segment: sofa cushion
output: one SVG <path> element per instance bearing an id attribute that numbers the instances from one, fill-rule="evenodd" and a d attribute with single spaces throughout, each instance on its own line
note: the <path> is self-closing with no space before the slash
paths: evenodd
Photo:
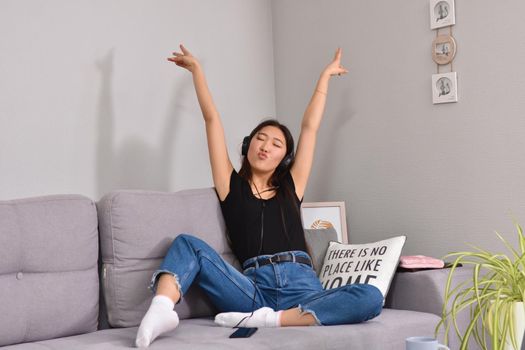
<path id="1" fill-rule="evenodd" d="M 111 192 L 107 194 L 97 203 L 103 267 L 102 278 L 102 286 L 108 314 L 108 323 L 114 327 L 128 327 L 138 325 L 148 308 L 153 295 L 148 288 L 153 273 L 159 266 L 174 238 L 181 233 L 192 234 L 204 240 L 224 258 L 235 266 L 239 267 L 226 241 L 225 226 L 216 193 L 211 187 L 206 189 L 186 190 L 174 193 L 164 192 L 132 190 Z M 181 319 L 193 317 L 208 316 L 215 313 L 214 307 L 198 286 L 192 286 L 177 307 L 177 311 Z"/>
<path id="2" fill-rule="evenodd" d="M 313 264 L 315 270 L 317 275 L 321 274 L 320 273 L 329 244 L 332 241 L 337 241 L 337 231 L 332 227 L 328 228 L 322 229 L 304 229 L 305 233 L 305 239 L 309 247 Z"/>
<path id="3" fill-rule="evenodd" d="M 0 201 L 0 288 L 0 346 L 22 342 L 34 341 L 95 331 L 97 329 L 99 285 L 97 266 L 98 250 L 98 238 L 96 209 L 92 200 L 79 195 L 55 195 L 6 201 Z"/>
<path id="4" fill-rule="evenodd" d="M 207 349 L 228 350 L 237 349 L 242 350 L 273 349 L 294 350 L 319 349 L 386 350 L 405 350 L 405 338 L 416 335 L 425 336 L 433 336 L 434 328 L 439 320 L 438 316 L 430 314 L 417 312 L 385 309 L 380 316 L 361 324 L 314 327 L 259 328 L 257 332 L 249 338 L 241 339 L 230 339 L 229 335 L 234 331 L 230 328 L 220 327 L 213 323 L 213 319 L 191 319 L 183 320 L 175 330 L 162 335 L 153 342 L 149 348 L 161 350 L 194 350 Z M 92 350 L 99 349 L 128 349 L 132 347 L 137 331 L 137 327 L 98 331 L 94 333 L 5 348 L 5 350 L 60 349 Z M 401 326 L 399 320 L 403 321 Z"/>

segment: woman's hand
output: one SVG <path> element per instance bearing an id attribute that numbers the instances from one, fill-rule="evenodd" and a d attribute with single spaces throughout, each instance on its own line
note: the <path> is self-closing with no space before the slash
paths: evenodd
<path id="1" fill-rule="evenodd" d="M 323 74 L 328 74 L 329 76 L 346 74 L 349 71 L 341 65 L 341 60 L 342 50 L 341 48 L 337 48 L 335 56 L 332 62 L 327 66 L 323 72 Z"/>
<path id="2" fill-rule="evenodd" d="M 196 68 L 199 67 L 199 63 L 197 59 L 181 44 L 180 47 L 182 51 L 182 53 L 177 52 L 173 52 L 174 57 L 169 57 L 168 60 L 175 63 L 177 65 L 188 70 L 193 73 Z"/>

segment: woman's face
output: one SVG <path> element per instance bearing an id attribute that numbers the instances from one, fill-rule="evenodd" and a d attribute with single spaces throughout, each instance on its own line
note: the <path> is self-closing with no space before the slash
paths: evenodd
<path id="1" fill-rule="evenodd" d="M 251 140 L 247 156 L 252 169 L 261 172 L 273 172 L 284 158 L 286 154 L 286 142 L 284 133 L 282 132 L 280 128 L 273 126 L 265 126 L 254 135 Z"/>

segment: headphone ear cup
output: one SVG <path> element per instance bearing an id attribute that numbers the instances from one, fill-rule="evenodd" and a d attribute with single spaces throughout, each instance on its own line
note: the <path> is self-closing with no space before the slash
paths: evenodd
<path id="1" fill-rule="evenodd" d="M 287 169 L 291 163 L 294 157 L 293 152 L 292 154 L 288 154 L 281 162 L 278 167 L 281 170 L 279 171 L 283 171 Z"/>
<path id="2" fill-rule="evenodd" d="M 241 152 L 242 156 L 246 156 L 248 152 L 250 141 L 251 140 L 250 136 L 245 136 L 243 140 Z"/>

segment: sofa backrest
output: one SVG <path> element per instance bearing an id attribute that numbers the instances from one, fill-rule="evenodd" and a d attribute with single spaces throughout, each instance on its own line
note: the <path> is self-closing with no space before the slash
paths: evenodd
<path id="1" fill-rule="evenodd" d="M 71 335 L 91 332 L 97 329 L 99 293 L 99 281 L 97 268 L 98 248 L 97 216 L 94 201 L 81 195 L 52 195 L 32 198 L 4 201 L 0 202 L 0 346 L 17 343 L 42 340 Z"/>
<path id="2" fill-rule="evenodd" d="M 188 233 L 203 239 L 229 262 L 239 268 L 239 264 L 235 259 L 227 243 L 224 223 L 216 193 L 212 188 L 179 191 L 174 193 L 132 190 L 114 191 L 103 196 L 97 204 L 99 224 L 102 264 L 101 282 L 108 315 L 108 323 L 113 327 L 128 327 L 138 325 L 148 308 L 153 294 L 148 288 L 153 273 L 160 265 L 174 238 L 181 233 Z M 215 311 L 212 304 L 197 286 L 193 286 L 186 294 L 177 309 L 180 319 L 213 315 Z"/>

